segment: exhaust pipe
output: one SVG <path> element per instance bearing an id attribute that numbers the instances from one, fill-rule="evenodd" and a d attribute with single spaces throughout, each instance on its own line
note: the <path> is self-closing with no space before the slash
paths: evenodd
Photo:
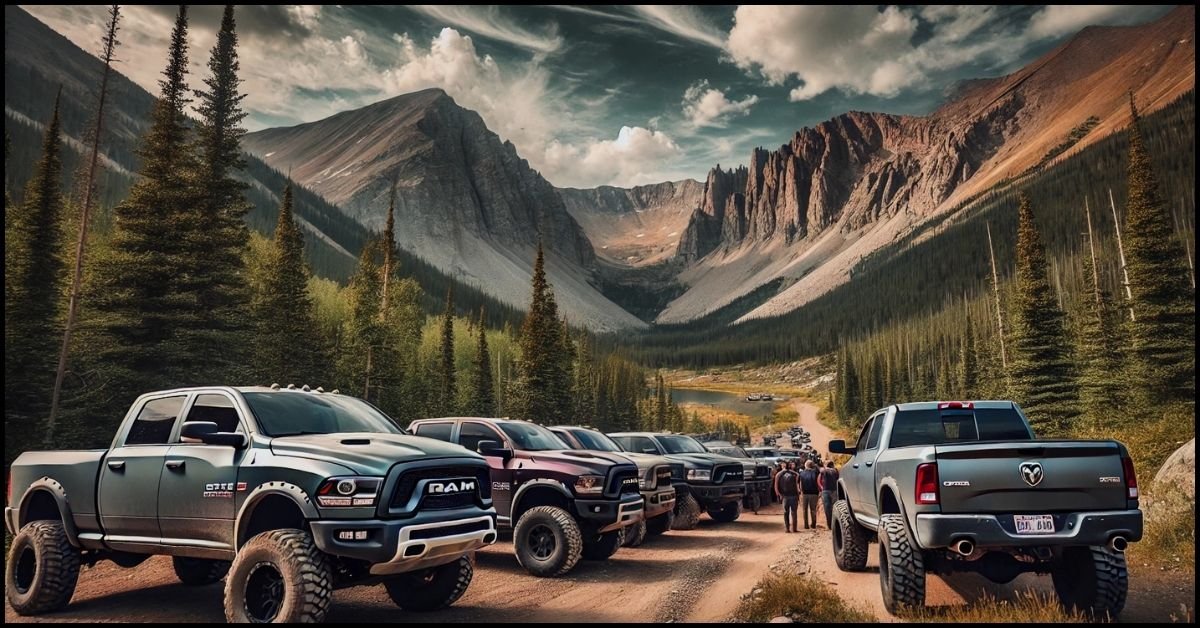
<path id="1" fill-rule="evenodd" d="M 1113 551 L 1120 553 L 1124 553 L 1127 549 L 1128 543 L 1127 539 L 1121 535 L 1116 535 L 1108 542 L 1108 548 Z"/>
<path id="2" fill-rule="evenodd" d="M 966 539 L 962 539 L 952 544 L 951 548 L 955 552 L 963 556 L 969 556 L 973 554 L 975 550 L 975 547 L 973 541 Z"/>

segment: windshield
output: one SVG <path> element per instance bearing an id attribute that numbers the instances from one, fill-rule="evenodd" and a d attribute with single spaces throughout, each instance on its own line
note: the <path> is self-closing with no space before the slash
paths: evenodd
<path id="1" fill-rule="evenodd" d="M 515 449 L 527 451 L 561 450 L 570 449 L 567 445 L 549 430 L 537 424 L 509 422 L 501 422 L 497 424 L 513 443 Z"/>
<path id="2" fill-rule="evenodd" d="M 688 436 L 670 435 L 658 435 L 656 437 L 668 454 L 695 453 L 708 453 L 706 449 L 696 440 Z"/>
<path id="3" fill-rule="evenodd" d="M 242 394 L 255 417 L 262 433 L 268 436 L 277 437 L 311 434 L 356 433 L 378 433 L 401 434 L 406 433 L 383 413 L 368 403 L 354 397 L 308 393 L 274 392 L 249 392 Z"/>
<path id="4" fill-rule="evenodd" d="M 587 450 L 611 452 L 619 452 L 623 451 L 620 447 L 607 436 L 603 434 L 584 429 L 569 430 L 579 440 L 583 448 Z"/>
<path id="5" fill-rule="evenodd" d="M 1025 422 L 1014 408 L 978 408 L 973 410 L 947 409 L 906 410 L 897 412 L 893 425 L 889 447 L 948 444 L 959 442 L 990 441 L 995 440 L 1018 441 L 1031 440 L 1032 436 Z"/>

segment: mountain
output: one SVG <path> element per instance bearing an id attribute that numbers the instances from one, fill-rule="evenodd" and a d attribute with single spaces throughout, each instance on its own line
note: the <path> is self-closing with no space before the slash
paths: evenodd
<path id="1" fill-rule="evenodd" d="M 658 263 L 671 259 L 675 254 L 680 238 L 694 209 L 699 205 L 704 188 L 697 180 L 684 180 L 624 188 L 605 186 L 589 189 L 559 188 L 558 191 L 568 211 L 582 227 L 596 249 L 596 255 L 607 261 L 636 267 Z"/>
<path id="2" fill-rule="evenodd" d="M 396 181 L 397 244 L 465 282 L 486 287 L 490 293 L 514 305 L 523 306 L 527 298 L 537 243 L 543 241 L 551 261 L 546 266 L 559 303 L 569 321 L 603 331 L 645 325 L 592 286 L 595 255 L 591 242 L 566 209 L 558 192 L 519 156 L 513 146 L 488 129 L 479 114 L 461 107 L 441 89 L 429 89 L 399 96 L 313 122 L 290 127 L 266 129 L 246 135 L 244 147 L 335 204 L 368 228 L 381 229 L 386 215 L 392 181 Z"/>
<path id="3" fill-rule="evenodd" d="M 779 315 L 794 309 L 849 279 L 849 271 L 859 260 L 929 220 L 938 220 L 982 192 L 1077 151 L 1128 124 L 1128 94 L 1132 92 L 1143 111 L 1157 110 L 1195 86 L 1194 6 L 1179 7 L 1155 22 L 1133 27 L 1089 27 L 1053 51 L 1011 75 L 966 83 L 949 102 L 926 117 L 850 112 L 798 132 L 777 150 L 754 149 L 747 167 L 709 172 L 702 197 L 680 240 L 676 255 L 691 266 L 678 277 L 689 288 L 659 315 L 658 322 L 683 322 L 708 314 L 773 281 L 785 287 L 740 319 Z"/>

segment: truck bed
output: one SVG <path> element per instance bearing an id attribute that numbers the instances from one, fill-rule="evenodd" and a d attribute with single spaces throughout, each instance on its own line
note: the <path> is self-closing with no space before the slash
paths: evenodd
<path id="1" fill-rule="evenodd" d="M 90 450 L 37 451 L 23 453 L 15 459 L 10 468 L 11 491 L 13 495 L 23 495 L 30 484 L 44 477 L 52 477 L 63 486 L 71 505 L 71 509 L 76 518 L 93 516 L 97 513 L 96 498 L 96 489 L 101 463 L 108 452 L 104 449 Z"/>

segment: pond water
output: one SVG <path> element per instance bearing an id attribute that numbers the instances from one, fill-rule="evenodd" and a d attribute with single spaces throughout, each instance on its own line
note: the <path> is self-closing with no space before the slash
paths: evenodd
<path id="1" fill-rule="evenodd" d="M 722 409 L 753 417 L 757 417 L 771 414 L 776 403 L 769 401 L 762 401 L 756 402 L 746 401 L 744 394 L 740 394 L 714 390 L 675 388 L 672 392 L 673 400 L 678 403 L 691 403 L 716 407 Z"/>

